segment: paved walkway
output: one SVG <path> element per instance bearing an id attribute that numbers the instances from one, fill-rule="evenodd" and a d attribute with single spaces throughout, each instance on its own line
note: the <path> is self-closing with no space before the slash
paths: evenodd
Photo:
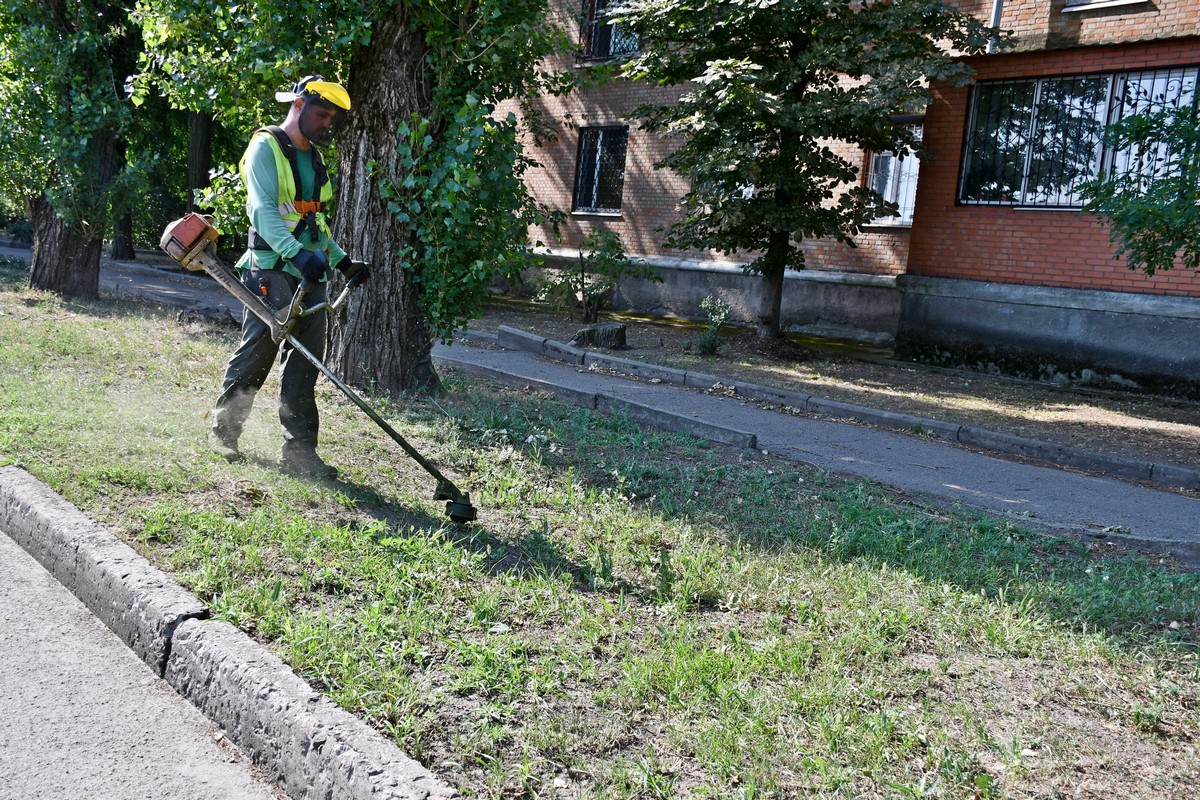
<path id="1" fill-rule="evenodd" d="M 0 699 L 0 800 L 230 800 L 268 800 L 284 796 L 259 778 L 235 748 L 219 739 L 216 726 L 160 679 L 66 589 L 8 537 L 0 533 Z"/>
<path id="2" fill-rule="evenodd" d="M 434 347 L 438 363 L 515 386 L 526 386 L 559 394 L 569 401 L 618 409 L 646 423 L 733 443 L 753 439 L 754 447 L 839 473 L 869 479 L 947 503 L 962 505 L 1050 531 L 1084 534 L 1171 553 L 1200 564 L 1200 500 L 1117 480 L 1013 461 L 970 451 L 941 442 L 868 427 L 767 410 L 748 400 L 718 396 L 669 384 L 635 380 L 546 359 L 524 351 L 481 349 L 458 345 Z"/>

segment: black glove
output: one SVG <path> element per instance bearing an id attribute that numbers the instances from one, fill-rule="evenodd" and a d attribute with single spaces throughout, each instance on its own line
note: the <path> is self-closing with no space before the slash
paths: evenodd
<path id="1" fill-rule="evenodd" d="M 338 269 L 340 270 L 350 286 L 356 286 L 366 282 L 370 276 L 370 269 L 367 263 L 359 261 L 353 261 L 349 258 L 344 258 L 338 265 Z"/>
<path id="2" fill-rule="evenodd" d="M 319 282 L 325 275 L 328 269 L 328 258 L 325 252 L 321 251 L 302 250 L 292 257 L 291 262 L 304 278 L 310 282 Z"/>

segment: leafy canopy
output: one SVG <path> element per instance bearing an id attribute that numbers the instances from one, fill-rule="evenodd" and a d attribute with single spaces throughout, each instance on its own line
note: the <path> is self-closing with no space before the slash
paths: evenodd
<path id="1" fill-rule="evenodd" d="M 635 113 L 647 130 L 681 138 L 681 145 L 663 162 L 691 180 L 692 187 L 683 200 L 684 219 L 670 228 L 667 245 L 682 248 L 714 248 L 726 253 L 765 249 L 773 234 L 786 233 L 793 240 L 827 236 L 846 242 L 868 221 L 897 210 L 877 194 L 857 184 L 858 167 L 839 143 L 902 155 L 921 152 L 918 135 L 900 115 L 920 113 L 932 99 L 928 81 L 967 82 L 970 72 L 947 48 L 966 55 L 984 50 L 993 31 L 938 0 L 900 0 L 866 3 L 855 0 L 626 0 L 616 13 L 621 22 L 637 30 L 641 51 L 623 67 L 626 77 L 687 88 L 677 104 L 641 106 Z M 785 258 L 790 266 L 803 267 L 801 250 L 790 244 Z"/>
<path id="2" fill-rule="evenodd" d="M 1088 181 L 1081 188 L 1086 210 L 1102 215 L 1110 221 L 1110 239 L 1116 246 L 1114 257 L 1124 257 L 1129 268 L 1150 274 L 1175 267 L 1177 257 L 1183 268 L 1200 270 L 1200 120 L 1195 109 L 1189 106 L 1126 117 L 1108 127 L 1105 134 L 1107 144 L 1116 151 L 1130 153 L 1130 168 Z"/>
<path id="3" fill-rule="evenodd" d="M 122 191 L 122 183 L 112 181 L 112 163 L 98 151 L 98 132 L 106 130 L 110 136 L 122 137 L 130 124 L 130 109 L 124 93 L 124 77 L 115 67 L 114 58 L 133 47 L 127 9 L 118 3 L 101 0 L 81 0 L 72 3 L 5 0 L 0 7 L 0 128 L 0 158 L 6 166 L 0 173 L 0 194 L 8 206 L 15 206 L 24 196 L 45 193 L 66 224 L 104 234 L 108 225 L 111 191 Z"/>
<path id="4" fill-rule="evenodd" d="M 426 50 L 412 53 L 412 69 L 422 71 L 430 94 L 406 117 L 373 121 L 399 133 L 399 148 L 386 163 L 372 163 L 372 181 L 410 236 L 398 245 L 397 256 L 420 293 L 419 304 L 436 335 L 446 336 L 477 313 L 493 273 L 518 270 L 528 224 L 541 218 L 520 177 L 529 162 L 519 146 L 515 118 L 494 119 L 494 109 L 500 101 L 543 91 L 564 92 L 568 81 L 537 70 L 542 57 L 564 46 L 563 34 L 545 25 L 546 0 L 422 0 L 415 2 L 339 0 L 332 2 L 265 0 L 233 6 L 211 0 L 140 0 L 138 8 L 148 42 L 143 78 L 135 83 L 135 95 L 157 87 L 182 108 L 213 110 L 248 131 L 279 112 L 269 99 L 276 89 L 320 65 L 326 77 L 347 82 L 353 55 L 365 48 L 390 46 L 380 32 L 398 17 L 404 30 L 420 31 Z M 231 164 L 217 175 L 216 191 L 241 191 Z M 237 203 L 212 195 L 205 201 L 230 212 Z"/>

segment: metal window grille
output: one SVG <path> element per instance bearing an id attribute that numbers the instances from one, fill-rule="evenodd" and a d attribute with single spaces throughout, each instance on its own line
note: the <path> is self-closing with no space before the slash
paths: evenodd
<path id="1" fill-rule="evenodd" d="M 881 217 L 875 220 L 875 224 L 907 226 L 912 224 L 920 160 L 914 156 L 898 158 L 889 151 L 872 155 L 869 177 L 870 188 L 889 202 L 896 203 L 899 207 L 899 216 Z M 921 134 L 921 126 L 913 126 L 918 138 Z"/>
<path id="2" fill-rule="evenodd" d="M 589 60 L 605 60 L 637 52 L 639 44 L 637 34 L 625 26 L 606 21 L 606 15 L 617 7 L 619 0 L 584 0 L 583 13 L 584 24 L 582 32 L 582 58 Z"/>
<path id="3" fill-rule="evenodd" d="M 1080 184 L 1103 170 L 1138 170 L 1149 176 L 1170 168 L 1176 158 L 1160 145 L 1127 148 L 1117 153 L 1103 146 L 1103 132 L 1108 123 L 1147 110 L 1184 107 L 1195 102 L 1196 68 L 981 83 L 973 89 L 958 200 L 965 204 L 1079 208 L 1083 203 L 1078 191 Z"/>
<path id="4" fill-rule="evenodd" d="M 1157 113 L 1173 109 L 1193 109 L 1197 101 L 1196 85 L 1198 80 L 1194 69 L 1172 69 L 1123 74 L 1117 76 L 1110 119 L 1111 123 L 1142 113 Z M 1146 181 L 1167 175 L 1178 169 L 1183 154 L 1171 152 L 1165 144 L 1160 142 L 1140 142 L 1108 153 L 1105 168 L 1110 173 L 1136 173 Z"/>
<path id="5" fill-rule="evenodd" d="M 621 208 L 628 129 L 623 127 L 581 128 L 578 148 L 574 202 L 574 209 L 578 211 L 595 212 L 618 212 Z"/>

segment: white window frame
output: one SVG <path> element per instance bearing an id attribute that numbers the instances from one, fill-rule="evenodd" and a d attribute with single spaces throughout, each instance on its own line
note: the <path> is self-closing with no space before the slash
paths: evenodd
<path id="1" fill-rule="evenodd" d="M 912 227 L 920 163 L 920 159 L 914 154 L 899 158 L 889 151 L 872 154 L 868 174 L 868 187 L 880 194 L 886 202 L 896 203 L 899 207 L 899 216 L 881 216 L 872 221 L 871 225 L 901 227 Z M 922 124 L 912 125 L 919 141 L 922 134 Z M 880 171 L 888 168 L 888 173 L 880 186 Z"/>
<path id="2" fill-rule="evenodd" d="M 1145 5 L 1150 0 L 1065 0 L 1065 4 L 1062 13 L 1071 13 L 1098 10 L 1130 5 Z"/>
<path id="3" fill-rule="evenodd" d="M 1160 166 L 1172 156 L 1160 150 L 1140 154 L 1118 153 L 1103 143 L 1103 128 L 1130 114 L 1138 113 L 1146 107 L 1146 102 L 1132 100 L 1126 96 L 1127 85 L 1151 86 L 1165 96 L 1174 90 L 1181 102 L 1195 104 L 1200 98 L 1200 66 L 1185 66 L 1114 72 L 981 82 L 973 86 L 967 119 L 963 154 L 956 198 L 960 205 L 1079 210 L 1083 206 L 1070 182 L 1058 187 L 1055 197 L 1040 197 L 1030 184 L 1033 178 L 1035 155 L 1044 156 L 1046 151 L 1038 147 L 1039 136 L 1044 136 L 1039 126 L 1038 112 L 1045 85 L 1063 82 L 1100 79 L 1108 81 L 1104 101 L 1095 106 L 1093 112 L 1097 128 L 1094 156 L 1085 179 L 1101 174 L 1110 174 L 1113 169 L 1127 169 L 1129 164 L 1144 163 Z M 1023 141 L 1020 148 L 1008 150 L 1021 161 L 1019 177 L 1015 171 L 1006 174 L 1019 179 L 1011 189 L 1012 197 L 968 197 L 968 192 L 985 193 L 981 187 L 969 185 L 975 160 L 981 158 L 986 166 L 987 151 L 981 146 L 973 150 L 981 92 L 1002 85 L 1032 85 L 1034 93 L 1028 117 L 1014 116 L 1007 118 L 1021 125 L 1008 129 L 1010 135 Z M 1163 89 L 1162 84 L 1178 83 L 1177 89 Z M 1000 160 L 992 163 L 1013 165 L 1013 161 Z"/>

